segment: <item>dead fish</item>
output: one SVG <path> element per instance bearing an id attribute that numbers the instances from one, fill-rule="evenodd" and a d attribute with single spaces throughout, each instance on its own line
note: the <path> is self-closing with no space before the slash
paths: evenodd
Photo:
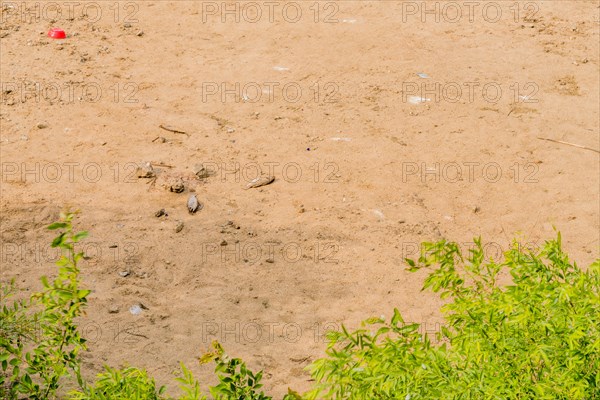
<path id="1" fill-rule="evenodd" d="M 273 176 L 261 176 L 256 178 L 249 182 L 245 189 L 256 188 L 271 184 L 275 179 Z"/>
<path id="2" fill-rule="evenodd" d="M 190 194 L 187 203 L 188 212 L 192 214 L 202 209 L 203 205 L 199 202 L 195 194 Z"/>

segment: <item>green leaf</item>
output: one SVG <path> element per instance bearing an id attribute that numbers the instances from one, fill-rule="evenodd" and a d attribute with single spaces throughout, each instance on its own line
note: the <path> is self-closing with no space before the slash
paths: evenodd
<path id="1" fill-rule="evenodd" d="M 60 235 L 55 238 L 52 242 L 51 247 L 53 248 L 61 246 L 64 242 L 65 237 L 66 233 L 61 233 Z"/>
<path id="2" fill-rule="evenodd" d="M 49 230 L 53 230 L 66 228 L 69 225 L 66 223 L 58 222 L 54 222 L 56 223 L 53 223 L 46 228 Z"/>
<path id="3" fill-rule="evenodd" d="M 393 316 L 391 320 L 392 325 L 396 326 L 399 323 L 403 324 L 404 322 L 404 321 L 400 312 L 397 308 L 394 308 L 394 312 Z"/>
<path id="4" fill-rule="evenodd" d="M 82 231 L 77 233 L 73 236 L 73 241 L 76 242 L 80 241 L 80 240 L 85 238 L 88 237 L 88 232 L 86 231 Z"/>

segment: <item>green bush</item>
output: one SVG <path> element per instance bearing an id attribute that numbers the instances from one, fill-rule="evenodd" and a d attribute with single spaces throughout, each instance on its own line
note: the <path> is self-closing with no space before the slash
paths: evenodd
<path id="1" fill-rule="evenodd" d="M 255 374 L 247 368 L 245 363 L 240 359 L 235 358 L 231 359 L 225 354 L 223 349 L 218 342 L 213 342 L 214 351 L 206 354 L 200 359 L 201 364 L 211 361 L 215 361 L 217 365 L 215 371 L 218 375 L 220 384 L 210 389 L 211 395 L 216 399 L 235 399 L 258 400 L 267 400 L 272 398 L 265 396 L 263 392 L 257 392 L 263 385 L 259 383 L 262 377 L 262 371 Z"/>
<path id="2" fill-rule="evenodd" d="M 309 368 L 316 383 L 304 396 L 290 390 L 283 400 L 302 399 L 539 399 L 600 400 L 600 259 L 583 271 L 562 251 L 560 233 L 557 239 L 547 242 L 542 250 L 536 253 L 522 251 L 517 245 L 504 254 L 504 262 L 485 261 L 481 241 L 464 257 L 457 244 L 448 242 L 426 243 L 418 261 L 406 260 L 412 271 L 433 267 L 425 281 L 424 288 L 438 292 L 447 302 L 443 309 L 446 323 L 433 341 L 420 333 L 418 324 L 406 324 L 397 308 L 389 323 L 377 317 L 366 320 L 361 329 L 328 333 L 329 344 L 325 357 L 314 362 Z M 41 278 L 43 289 L 26 300 L 13 300 L 16 290 L 14 283 L 0 284 L 0 398 L 46 400 L 60 396 L 73 400 L 170 400 L 165 386 L 157 388 L 154 379 L 143 370 L 132 367 L 117 369 L 108 367 L 90 384 L 81 375 L 79 353 L 87 347 L 75 321 L 83 313 L 89 291 L 80 288 L 78 263 L 84 254 L 75 252 L 75 244 L 86 236 L 86 232 L 72 233 L 73 213 L 67 213 L 48 228 L 63 230 L 51 244 L 62 250 L 57 277 L 50 283 L 46 277 Z M 267 400 L 272 399 L 260 391 L 262 372 L 253 373 L 242 360 L 228 356 L 216 341 L 212 351 L 200 358 L 201 363 L 214 362 L 219 384 L 208 389 L 214 399 Z M 181 376 L 176 378 L 181 394 L 178 400 L 204 400 L 199 383 L 182 363 Z M 62 379 L 68 376 L 76 378 L 78 387 L 67 392 Z M 500 275 L 510 273 L 510 285 L 499 285 Z"/>
<path id="3" fill-rule="evenodd" d="M 85 348 L 85 340 L 81 337 L 74 320 L 82 314 L 89 291 L 80 289 L 78 262 L 84 254 L 75 252 L 74 245 L 80 240 L 86 237 L 87 232 L 73 233 L 71 224 L 74 214 L 64 214 L 61 221 L 48 226 L 50 230 L 65 229 L 52 243 L 52 247 L 61 248 L 62 254 L 56 264 L 59 268 L 58 275 L 51 284 L 46 277 L 42 277 L 43 290 L 31 296 L 28 301 L 20 300 L 9 304 L 8 299 L 15 293 L 12 284 L 1 288 L 3 294 L 0 313 L 3 334 L 0 338 L 0 358 L 2 370 L 0 374 L 0 394 L 7 399 L 15 399 L 20 394 L 26 394 L 30 399 L 45 400 L 55 396 L 61 378 L 72 372 L 76 377 L 80 385 L 84 385 L 79 368 L 79 352 Z"/>
<path id="4" fill-rule="evenodd" d="M 98 374 L 95 384 L 84 391 L 80 391 L 76 390 L 70 393 L 70 399 L 75 400 L 109 400 L 114 399 L 133 400 L 137 399 L 158 400 L 164 398 L 160 396 L 165 392 L 165 386 L 157 389 L 154 380 L 147 375 L 146 371 L 135 368 L 128 367 L 121 370 L 113 369 L 105 366 L 106 372 Z"/>
<path id="5" fill-rule="evenodd" d="M 504 255 L 504 263 L 485 262 L 481 241 L 464 258 L 457 244 L 448 242 L 426 243 L 419 261 L 407 260 L 412 270 L 438 265 L 425 280 L 424 289 L 429 288 L 449 301 L 443 308 L 446 324 L 436 338 L 441 343 L 436 345 L 419 333 L 417 324 L 405 324 L 398 309 L 389 323 L 379 319 L 366 320 L 363 329 L 330 333 L 327 357 L 316 361 L 310 368 L 318 384 L 306 397 L 310 399 L 448 399 L 600 399 L 600 260 L 595 261 L 586 272 L 570 261 L 561 248 L 560 233 L 557 240 L 549 241 L 538 254 L 522 252 L 517 244 Z M 511 285 L 503 286 L 497 284 L 501 271 L 508 271 L 513 279 Z"/>

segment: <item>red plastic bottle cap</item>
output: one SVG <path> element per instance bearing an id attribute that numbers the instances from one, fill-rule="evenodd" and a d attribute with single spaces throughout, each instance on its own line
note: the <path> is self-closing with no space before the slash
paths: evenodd
<path id="1" fill-rule="evenodd" d="M 51 38 L 56 39 L 64 39 L 66 38 L 66 34 L 65 31 L 59 28 L 53 28 L 48 32 L 48 36 Z"/>

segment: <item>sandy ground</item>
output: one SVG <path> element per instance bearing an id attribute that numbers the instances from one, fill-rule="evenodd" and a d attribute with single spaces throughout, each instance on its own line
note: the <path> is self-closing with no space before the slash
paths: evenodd
<path id="1" fill-rule="evenodd" d="M 544 137 L 599 149 L 599 3 L 595 1 L 494 2 L 466 3 L 362 1 L 318 2 L 241 2 L 155 1 L 56 3 L 2 2 L 1 47 L 1 179 L 2 281 L 14 276 L 23 288 L 38 288 L 41 274 L 53 274 L 56 254 L 47 246 L 53 235 L 44 229 L 66 205 L 82 211 L 76 227 L 92 233 L 82 247 L 90 257 L 83 265 L 84 280 L 93 290 L 86 319 L 81 323 L 91 348 L 84 358 L 89 375 L 100 371 L 103 364 L 144 366 L 165 384 L 183 360 L 205 384 L 214 382 L 211 366 L 199 366 L 195 360 L 216 339 L 255 369 L 265 369 L 265 390 L 279 397 L 288 389 L 307 390 L 310 377 L 302 368 L 324 353 L 324 331 L 344 324 L 356 328 L 363 319 L 399 308 L 409 321 L 421 322 L 431 331 L 439 321 L 437 297 L 420 289 L 425 274 L 406 273 L 403 258 L 415 256 L 420 242 L 446 238 L 460 243 L 466 251 L 475 236 L 482 236 L 490 257 L 505 249 L 515 234 L 524 245 L 538 246 L 561 230 L 566 249 L 583 266 L 599 256 L 599 153 L 537 138 Z M 154 184 L 136 176 L 136 165 L 145 161 L 173 167 L 155 167 L 158 177 Z M 259 171 L 277 178 L 271 185 L 243 190 Z M 187 213 L 186 200 L 193 189 L 205 207 L 194 215 Z M 180 176 L 186 186 L 185 193 L 171 193 L 163 185 Z M 45 33 L 55 25 L 67 31 L 67 40 L 52 40 Z M 191 170 L 200 162 L 212 175 L 197 182 Z M 141 315 L 131 315 L 130 306 L 144 304 Z M 165 131 L 161 124 L 188 134 Z M 167 216 L 154 217 L 163 208 Z"/>

